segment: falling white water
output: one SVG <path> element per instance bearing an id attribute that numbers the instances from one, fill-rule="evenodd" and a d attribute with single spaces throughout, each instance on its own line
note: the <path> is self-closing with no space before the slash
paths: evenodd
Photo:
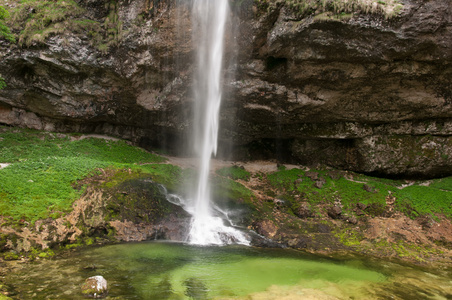
<path id="1" fill-rule="evenodd" d="M 209 185 L 210 160 L 212 155 L 216 155 L 219 123 L 219 112 L 221 100 L 221 72 L 223 61 L 223 47 L 226 23 L 229 13 L 228 0 L 194 0 L 192 13 L 193 23 L 193 36 L 197 53 L 197 70 L 194 85 L 194 94 L 196 99 L 195 132 L 194 142 L 200 162 L 198 184 L 195 196 L 193 210 L 193 217 L 189 234 L 189 242 L 193 244 L 204 245 L 212 244 L 217 245 L 232 243 L 249 244 L 244 234 L 232 227 L 226 226 L 223 219 L 213 213 L 210 201 L 211 196 Z"/>

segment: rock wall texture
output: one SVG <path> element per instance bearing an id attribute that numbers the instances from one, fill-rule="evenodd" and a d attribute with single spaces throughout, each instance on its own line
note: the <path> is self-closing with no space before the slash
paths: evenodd
<path id="1" fill-rule="evenodd" d="M 378 14 L 356 13 L 344 16 L 330 13 L 312 14 L 297 14 L 286 4 L 267 5 L 264 1 L 231 1 L 231 19 L 226 41 L 224 96 L 221 112 L 220 155 L 236 159 L 273 158 L 306 164 L 326 164 L 334 167 L 385 176 L 430 177 L 452 175 L 452 3 L 448 0 L 401 0 L 403 7 L 399 15 L 388 19 Z M 6 80 L 7 88 L 0 91 L 0 123 L 46 130 L 92 132 L 109 134 L 132 140 L 145 147 L 165 148 L 176 153 L 187 152 L 193 123 L 192 90 L 193 56 L 196 50 L 196 37 L 191 36 L 189 1 L 119 0 L 118 13 L 124 31 L 119 44 L 103 52 L 91 44 L 88 35 L 68 32 L 51 36 L 44 42 L 25 47 L 0 42 L 0 75 Z M 79 1 L 86 10 L 86 16 L 94 20 L 103 20 L 108 13 L 102 0 Z"/>

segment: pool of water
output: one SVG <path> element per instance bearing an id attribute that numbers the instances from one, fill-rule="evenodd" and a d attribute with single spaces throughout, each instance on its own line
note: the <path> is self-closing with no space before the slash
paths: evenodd
<path id="1" fill-rule="evenodd" d="M 382 261 L 372 261 L 368 259 L 333 259 L 315 256 L 286 249 L 264 249 L 241 246 L 207 247 L 197 247 L 178 243 L 146 242 L 114 245 L 88 248 L 74 252 L 66 257 L 17 265 L 12 273 L 7 276 L 7 282 L 15 287 L 17 293 L 13 298 L 22 299 L 83 299 L 80 287 L 86 278 L 96 275 L 102 275 L 108 281 L 109 289 L 108 299 L 364 299 L 452 299 L 452 281 L 449 270 L 439 270 L 429 271 Z"/>

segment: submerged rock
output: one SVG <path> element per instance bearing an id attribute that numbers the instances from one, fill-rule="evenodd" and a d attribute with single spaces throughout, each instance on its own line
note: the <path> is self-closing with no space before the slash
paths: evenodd
<path id="1" fill-rule="evenodd" d="M 108 291 L 107 286 L 107 282 L 105 278 L 102 276 L 98 275 L 89 278 L 85 280 L 85 281 L 81 288 L 82 292 L 83 295 L 87 297 L 94 298 L 102 298 L 106 296 Z"/>

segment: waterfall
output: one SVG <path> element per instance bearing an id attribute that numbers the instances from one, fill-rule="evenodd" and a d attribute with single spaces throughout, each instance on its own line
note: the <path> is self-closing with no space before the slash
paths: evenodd
<path id="1" fill-rule="evenodd" d="M 211 195 L 209 185 L 210 162 L 212 155 L 216 155 L 219 124 L 219 113 L 222 94 L 222 72 L 225 29 L 229 13 L 228 0 L 193 0 L 192 12 L 194 45 L 197 52 L 197 69 L 194 78 L 195 116 L 195 132 L 194 143 L 196 152 L 199 158 L 199 174 L 197 188 L 195 194 L 192 212 L 193 216 L 189 233 L 189 242 L 193 244 L 204 245 L 212 244 L 217 245 L 232 243 L 249 244 L 244 234 L 232 227 L 225 225 L 220 211 L 214 211 L 211 203 Z"/>

